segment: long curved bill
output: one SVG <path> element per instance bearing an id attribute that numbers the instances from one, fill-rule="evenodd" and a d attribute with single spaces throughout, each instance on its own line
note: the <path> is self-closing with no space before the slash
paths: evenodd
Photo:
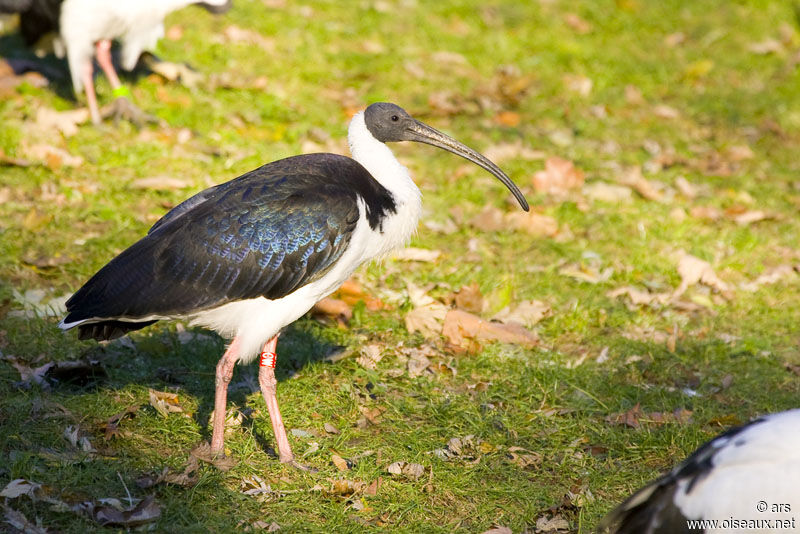
<path id="1" fill-rule="evenodd" d="M 529 211 L 529 205 L 519 188 L 514 183 L 497 165 L 483 155 L 439 131 L 415 119 L 408 132 L 410 140 L 427 144 L 438 147 L 460 156 L 480 166 L 492 174 L 504 184 L 514 196 L 524 211 Z"/>

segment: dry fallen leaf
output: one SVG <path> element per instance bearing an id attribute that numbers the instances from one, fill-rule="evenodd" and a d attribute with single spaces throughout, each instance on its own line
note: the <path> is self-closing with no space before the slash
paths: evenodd
<path id="1" fill-rule="evenodd" d="M 22 513 L 13 509 L 3 502 L 2 506 L 5 522 L 12 526 L 15 530 L 23 533 L 24 534 L 48 534 L 48 529 L 39 526 L 27 519 L 27 517 Z"/>
<path id="2" fill-rule="evenodd" d="M 798 269 L 794 266 L 788 264 L 784 264 L 771 269 L 757 277 L 756 279 L 750 282 L 744 283 L 740 286 L 744 291 L 753 292 L 757 290 L 763 285 L 769 285 L 774 284 L 784 279 L 791 277 L 795 277 L 798 273 Z"/>
<path id="3" fill-rule="evenodd" d="M 472 218 L 469 222 L 469 224 L 480 231 L 489 232 L 493 232 L 506 229 L 507 227 L 503 212 L 494 206 L 488 205 L 480 213 Z"/>
<path id="4" fill-rule="evenodd" d="M 55 171 L 59 170 L 62 166 L 71 167 L 77 167 L 82 165 L 84 161 L 83 157 L 70 155 L 66 150 L 45 143 L 41 143 L 30 145 L 25 145 L 24 142 L 21 146 L 21 151 L 25 157 L 44 163 L 50 170 Z"/>
<path id="5" fill-rule="evenodd" d="M 349 321 L 352 317 L 353 312 L 351 307 L 345 301 L 330 297 L 326 297 L 315 304 L 311 312 L 318 315 L 324 315 L 336 319 L 342 319 L 345 321 Z"/>
<path id="6" fill-rule="evenodd" d="M 481 533 L 482 534 L 513 534 L 512 529 L 506 526 L 497 526 L 492 528 Z"/>
<path id="7" fill-rule="evenodd" d="M 583 194 L 590 199 L 596 201 L 602 201 L 612 203 L 630 202 L 632 199 L 632 192 L 630 188 L 620 185 L 610 184 L 605 182 L 597 181 L 583 186 Z"/>
<path id="8" fill-rule="evenodd" d="M 559 225 L 557 220 L 550 216 L 540 214 L 534 211 L 525 212 L 519 211 L 515 211 L 506 215 L 505 219 L 509 226 L 537 237 L 554 237 L 559 234 Z"/>
<path id="9" fill-rule="evenodd" d="M 454 301 L 457 307 L 463 310 L 473 313 L 481 313 L 484 309 L 486 304 L 484 300 L 483 296 L 477 283 L 472 283 L 471 285 L 462 287 L 454 296 Z"/>
<path id="10" fill-rule="evenodd" d="M 619 179 L 620 183 L 631 188 L 638 193 L 644 198 L 648 200 L 659 201 L 663 198 L 663 194 L 655 184 L 643 177 L 640 166 L 633 166 L 624 171 Z"/>
<path id="11" fill-rule="evenodd" d="M 496 341 L 521 345 L 527 347 L 532 347 L 538 344 L 538 337 L 534 334 L 520 325 L 496 323 L 484 320 L 477 316 L 461 310 L 449 310 L 445 318 L 442 333 L 451 344 L 463 348 L 468 348 L 472 345 L 471 341 Z"/>
<path id="12" fill-rule="evenodd" d="M 149 389 L 149 402 L 162 416 L 167 417 L 171 413 L 179 413 L 183 412 L 183 408 L 180 405 L 177 394 L 166 392 L 162 392 L 151 389 Z"/>
<path id="13" fill-rule="evenodd" d="M 413 480 L 416 480 L 424 474 L 424 466 L 417 463 L 408 463 L 403 461 L 399 461 L 391 464 L 387 467 L 387 471 L 391 474 L 398 476 L 403 475 Z"/>
<path id="14" fill-rule="evenodd" d="M 569 190 L 581 188 L 584 183 L 584 172 L 576 167 L 571 161 L 554 156 L 548 158 L 545 162 L 545 169 L 535 173 L 532 182 L 536 191 L 554 195 L 565 195 Z"/>
<path id="15" fill-rule="evenodd" d="M 341 472 L 348 471 L 350 467 L 345 459 L 340 456 L 336 454 L 332 454 L 331 459 L 333 463 L 337 468 Z"/>
<path id="16" fill-rule="evenodd" d="M 516 322 L 530 328 L 546 317 L 550 315 L 552 311 L 551 307 L 542 301 L 534 300 L 522 301 L 514 307 L 507 306 L 495 314 L 491 319 L 504 323 Z"/>
<path id="17" fill-rule="evenodd" d="M 631 286 L 623 286 L 608 292 L 607 297 L 614 298 L 621 296 L 627 296 L 633 305 L 649 305 L 656 304 L 663 305 L 669 302 L 671 295 L 670 293 L 651 293 L 645 290 L 640 290 Z"/>
<path id="18" fill-rule="evenodd" d="M 699 283 L 702 283 L 724 294 L 730 291 L 728 284 L 718 277 L 709 263 L 696 257 L 686 253 L 682 253 L 679 257 L 677 268 L 678 272 L 681 277 L 681 284 L 674 292 L 671 298 L 674 300 L 685 292 L 689 286 Z"/>
<path id="19" fill-rule="evenodd" d="M 384 348 L 380 345 L 374 344 L 369 344 L 362 347 L 360 356 L 356 359 L 357 363 L 366 369 L 373 370 L 377 368 L 377 363 L 381 360 L 383 356 L 382 352 Z"/>
<path id="20" fill-rule="evenodd" d="M 41 107 L 37 110 L 35 122 L 35 127 L 43 131 L 50 130 L 54 128 L 60 131 L 66 138 L 77 134 L 79 125 L 88 121 L 89 117 L 89 112 L 87 108 L 82 108 L 66 111 L 58 111 L 45 107 Z"/>

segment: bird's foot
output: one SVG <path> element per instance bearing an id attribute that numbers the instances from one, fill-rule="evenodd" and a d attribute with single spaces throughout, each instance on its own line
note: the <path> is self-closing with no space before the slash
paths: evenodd
<path id="1" fill-rule="evenodd" d="M 140 127 L 146 123 L 159 123 L 158 118 L 141 110 L 141 109 L 131 102 L 131 100 L 124 96 L 119 96 L 112 103 L 104 108 L 102 112 L 102 118 L 112 117 L 115 124 L 124 119 L 134 124 L 135 126 Z"/>

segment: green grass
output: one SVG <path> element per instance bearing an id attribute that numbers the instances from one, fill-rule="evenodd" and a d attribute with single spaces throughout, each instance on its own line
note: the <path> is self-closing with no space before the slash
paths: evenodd
<path id="1" fill-rule="evenodd" d="M 511 1 L 312 2 L 273 9 L 256 0 L 238 0 L 232 12 L 217 19 L 193 7 L 171 15 L 166 26 L 181 25 L 182 38 L 161 40 L 158 52 L 164 59 L 188 62 L 210 79 L 193 90 L 152 76 L 128 77 L 136 103 L 166 121 L 168 127 L 84 126 L 70 139 L 31 129 L 38 108 L 73 109 L 66 77 L 42 89 L 27 84 L 0 100 L 0 150 L 20 158 L 34 133 L 84 159 L 79 167 L 0 167 L 0 289 L 0 351 L 33 367 L 52 361 L 99 358 L 107 375 L 88 384 L 20 389 L 17 369 L 0 360 L 0 486 L 17 477 L 44 483 L 66 502 L 125 496 L 155 495 L 162 509 L 158 532 L 236 531 L 261 519 L 290 531 L 481 532 L 497 524 L 532 533 L 540 516 L 560 513 L 575 532 L 591 532 L 598 519 L 639 486 L 657 476 L 721 430 L 759 414 L 796 407 L 800 379 L 784 367 L 799 362 L 800 283 L 796 274 L 748 293 L 739 286 L 780 265 L 800 263 L 798 147 L 800 128 L 797 57 L 800 38 L 790 4 L 777 2 Z M 156 326 L 132 335 L 133 345 L 98 345 L 58 331 L 55 318 L 21 318 L 15 293 L 44 288 L 48 298 L 70 293 L 182 198 L 270 161 L 301 152 L 307 141 L 344 147 L 348 112 L 378 100 L 395 101 L 420 118 L 481 150 L 498 143 L 521 141 L 527 147 L 574 161 L 591 181 L 616 182 L 620 166 L 643 165 L 652 158 L 648 145 L 674 150 L 675 163 L 646 176 L 673 188 L 681 175 L 705 192 L 697 197 L 609 204 L 574 193 L 564 199 L 534 193 L 529 181 L 544 162 L 511 157 L 500 165 L 524 188 L 534 209 L 555 218 L 569 232 L 558 238 L 538 238 L 518 231 L 482 232 L 467 224 L 487 204 L 511 212 L 508 192 L 477 168 L 461 173 L 462 161 L 424 146 L 393 146 L 423 190 L 427 220 L 456 220 L 457 232 L 443 236 L 422 225 L 411 245 L 443 251 L 437 263 L 410 264 L 387 260 L 358 271 L 369 292 L 403 291 L 411 281 L 441 300 L 462 285 L 477 282 L 493 310 L 531 298 L 547 302 L 554 313 L 535 327 L 543 343 L 532 351 L 509 345 L 488 345 L 476 354 L 458 354 L 436 339 L 434 360 L 455 369 L 410 378 L 393 370 L 404 367 L 398 347 L 427 343 L 403 327 L 408 304 L 375 313 L 359 307 L 346 329 L 304 317 L 281 336 L 278 392 L 287 428 L 311 431 L 315 437 L 289 437 L 300 456 L 316 441 L 319 448 L 302 459 L 320 472 L 307 474 L 282 465 L 271 455 L 272 433 L 262 399 L 253 389 L 254 368 L 237 368 L 229 403 L 249 414 L 225 441 L 237 464 L 228 472 L 203 464 L 195 487 L 164 484 L 141 490 L 134 481 L 146 473 L 183 469 L 193 447 L 208 438 L 215 365 L 225 341 L 214 336 L 181 343 L 174 324 Z M 681 283 L 673 256 L 680 249 L 706 260 L 733 289 L 729 300 L 692 286 L 686 297 L 711 304 L 689 312 L 669 306 L 631 308 L 606 293 L 623 285 L 669 292 Z M 65 533 L 106 530 L 89 520 L 22 497 L 8 504 L 45 526 Z M 644 413 L 691 409 L 692 420 L 627 428 L 607 420 L 639 403 Z M 747 225 L 692 216 L 692 207 L 765 210 L 775 217 Z M 443 461 L 432 452 L 470 434 L 486 443 L 475 464 L 465 458 Z M 148 388 L 176 391 L 185 413 L 161 417 L 148 403 Z M 592 285 L 558 273 L 570 262 L 614 271 L 609 279 Z M 189 187 L 164 192 L 135 189 L 133 180 L 160 175 L 180 177 Z M 230 25 L 258 32 L 273 43 L 273 52 L 249 43 L 228 43 L 223 32 Z M 76 453 L 61 434 L 76 423 L 100 451 L 92 457 Z M 377 494 L 342 495 L 330 491 L 334 479 L 371 483 L 382 478 Z M 388 348 L 374 371 L 355 362 L 360 347 L 371 342 Z M 104 441 L 104 421 L 130 406 L 140 406 L 134 417 L 120 422 L 121 436 Z M 426 470 L 418 480 L 392 476 L 385 469 L 394 461 L 419 462 Z M 267 499 L 242 493 L 242 481 L 256 474 L 278 492 Z M 510 460 L 509 446 L 541 453 L 542 463 L 524 468 Z M 497 94 L 517 77 L 529 76 L 529 89 L 514 102 Z M 564 75 L 587 76 L 594 83 L 587 97 L 565 89 Z M 29 57 L 17 35 L 0 35 L 0 54 Z M 782 40 L 780 53 L 757 55 L 749 47 L 769 39 Z M 566 13 L 575 13 L 592 28 L 581 34 L 564 22 Z M 520 125 L 508 127 L 494 120 L 498 110 L 518 113 Z M 358 425 L 362 408 L 384 410 L 376 424 Z M 338 472 L 330 454 L 358 459 L 350 472 Z M 719 174 L 702 162 L 716 154 L 733 169 Z M 432 95 L 445 94 L 462 109 L 444 113 Z M 730 149 L 748 145 L 754 157 L 732 162 Z M 676 118 L 660 118 L 653 108 L 663 103 L 679 111 Z M 105 78 L 97 76 L 101 104 L 112 96 Z M 638 87 L 644 102 L 626 101 L 627 85 Z M 341 346 L 349 356 L 331 363 L 322 358 Z M 583 502 L 565 502 L 568 490 L 584 494 Z M 511 81 L 498 82 L 500 68 L 512 67 Z M 669 47 L 664 38 L 681 32 L 684 41 Z M 678 327 L 674 351 L 662 339 Z M 650 329 L 663 334 L 659 340 L 634 334 Z M 227 77 L 236 88 L 213 83 L 214 76 Z M 324 423 L 337 425 L 342 434 L 325 434 Z M 678 207 L 690 214 L 681 221 L 670 215 Z M 178 143 L 180 129 L 192 132 L 189 141 Z M 458 53 L 463 59 L 442 59 L 440 52 Z"/>

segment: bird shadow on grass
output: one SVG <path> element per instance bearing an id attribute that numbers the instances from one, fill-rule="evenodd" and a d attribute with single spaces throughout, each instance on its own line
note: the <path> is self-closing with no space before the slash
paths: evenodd
<path id="1" fill-rule="evenodd" d="M 57 58 L 53 53 L 49 53 L 42 57 L 37 56 L 24 42 L 19 34 L 15 33 L 0 35 L 0 56 L 6 60 L 16 75 L 20 76 L 28 72 L 35 72 L 43 76 L 48 81 L 48 87 L 60 97 L 67 100 L 76 101 L 71 82 L 69 71 L 66 60 Z"/>
<path id="2" fill-rule="evenodd" d="M 104 385 L 119 388 L 132 384 L 191 395 L 199 401 L 193 418 L 201 431 L 204 440 L 210 440 L 210 420 L 214 405 L 215 368 L 228 343 L 213 332 L 199 328 L 192 328 L 178 333 L 162 325 L 106 345 L 95 345 L 84 353 L 84 358 L 101 360 L 108 376 Z M 276 376 L 279 382 L 286 382 L 309 364 L 326 359 L 343 348 L 319 337 L 310 329 L 294 324 L 286 328 L 279 338 Z M 228 391 L 227 408 L 233 405 L 244 407 L 252 394 L 260 392 L 257 375 L 257 364 L 253 362 L 245 365 L 236 365 Z M 253 430 L 253 435 L 263 450 L 274 456 L 271 444 L 272 436 L 262 436 Z M 254 421 L 249 415 L 251 410 L 241 409 L 244 416 L 242 425 L 252 430 Z"/>

